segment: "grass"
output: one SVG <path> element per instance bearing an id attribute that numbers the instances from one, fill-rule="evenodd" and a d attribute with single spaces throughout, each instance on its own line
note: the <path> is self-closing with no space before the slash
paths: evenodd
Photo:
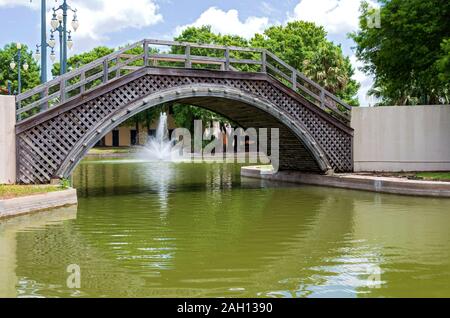
<path id="1" fill-rule="evenodd" d="M 114 154 L 119 154 L 130 153 L 134 151 L 131 148 L 127 147 L 98 147 L 90 149 L 88 154 L 95 155 Z"/>
<path id="2" fill-rule="evenodd" d="M 19 197 L 41 194 L 58 191 L 64 190 L 64 188 L 58 185 L 0 185 L 0 199 L 9 199 Z"/>
<path id="3" fill-rule="evenodd" d="M 436 181 L 450 181 L 450 172 L 419 172 L 421 173 L 416 173 L 416 176 L 425 180 Z"/>

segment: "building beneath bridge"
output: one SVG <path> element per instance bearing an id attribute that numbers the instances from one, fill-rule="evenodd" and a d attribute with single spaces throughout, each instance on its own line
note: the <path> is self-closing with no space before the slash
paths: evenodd
<path id="1" fill-rule="evenodd" d="M 99 147 L 128 147 L 138 145 L 146 145 L 149 136 L 155 136 L 158 123 L 158 118 L 155 118 L 149 127 L 145 124 L 141 124 L 133 126 L 125 124 L 121 125 L 113 130 L 107 134 L 102 138 L 97 145 Z M 177 127 L 174 119 L 172 114 L 168 114 L 168 122 L 169 136 L 172 132 Z"/>

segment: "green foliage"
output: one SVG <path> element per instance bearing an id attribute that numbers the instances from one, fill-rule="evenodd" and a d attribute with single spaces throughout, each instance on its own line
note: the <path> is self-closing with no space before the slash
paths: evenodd
<path id="1" fill-rule="evenodd" d="M 69 189 L 71 186 L 71 181 L 68 179 L 64 178 L 62 179 L 61 179 L 59 184 L 60 188 L 65 189 Z"/>
<path id="2" fill-rule="evenodd" d="M 356 96 L 359 88 L 359 84 L 351 78 L 354 74 L 354 70 L 350 62 L 349 58 L 344 56 L 341 47 L 325 39 L 327 34 L 323 27 L 316 26 L 314 23 L 301 21 L 289 22 L 286 26 L 274 26 L 269 28 L 262 34 L 256 34 L 251 41 L 251 46 L 265 48 L 270 51 L 314 81 L 319 84 L 351 105 L 359 105 Z"/>
<path id="3" fill-rule="evenodd" d="M 439 78 L 442 82 L 442 84 L 446 86 L 447 90 L 450 89 L 450 38 L 443 40 L 443 41 L 441 45 L 441 56 L 439 60 L 437 62 L 437 67 L 439 74 Z"/>
<path id="4" fill-rule="evenodd" d="M 286 26 L 272 26 L 265 30 L 263 34 L 256 34 L 254 38 L 251 41 L 252 46 L 265 48 L 278 56 L 293 67 L 299 70 L 303 70 L 304 64 L 303 66 L 304 61 L 310 59 L 314 53 L 322 43 L 326 41 L 326 33 L 323 27 L 317 27 L 314 23 L 301 21 L 289 22 Z"/>
<path id="5" fill-rule="evenodd" d="M 179 127 L 185 128 L 193 132 L 194 128 L 194 120 L 201 120 L 205 124 L 210 123 L 214 121 L 218 121 L 222 123 L 230 123 L 230 121 L 218 114 L 208 110 L 192 105 L 178 104 L 173 105 L 173 115 L 176 125 Z"/>
<path id="6" fill-rule="evenodd" d="M 153 121 L 154 121 L 159 118 L 160 113 L 164 111 L 164 112 L 168 112 L 169 105 L 168 104 L 164 104 L 159 106 L 158 106 L 147 109 L 143 111 L 128 119 L 123 125 L 125 125 L 129 127 L 136 127 L 136 130 L 139 134 L 139 125 L 141 124 L 145 126 L 148 132 Z"/>
<path id="7" fill-rule="evenodd" d="M 262 34 L 257 34 L 250 42 L 238 36 L 221 35 L 213 33 L 210 26 L 194 27 L 187 28 L 174 40 L 179 41 L 245 47 L 255 47 L 266 48 L 309 77 L 351 105 L 359 105 L 356 96 L 360 85 L 351 78 L 354 72 L 349 59 L 343 55 L 341 47 L 333 44 L 326 39 L 326 33 L 324 29 L 308 22 L 297 21 L 289 23 L 285 26 L 275 26 L 268 29 Z M 191 129 L 193 119 L 202 119 L 206 121 L 211 121 L 215 115 L 207 110 L 191 106 L 175 105 L 174 111 L 177 124 Z M 192 55 L 223 57 L 224 53 L 220 50 L 194 49 L 190 50 Z M 229 57 L 243 59 L 260 59 L 255 53 L 231 51 Z M 259 71 L 259 67 L 254 65 L 232 65 L 242 71 Z M 171 53 L 184 54 L 183 48 L 175 47 Z"/>
<path id="8" fill-rule="evenodd" d="M 70 57 L 67 62 L 67 67 L 69 72 L 74 69 L 78 68 L 84 65 L 88 64 L 114 52 L 115 50 L 107 47 L 101 46 L 95 48 L 90 51 Z M 93 69 L 85 73 L 86 78 L 96 74 L 102 71 L 102 65 Z M 52 75 L 56 77 L 60 74 L 60 63 L 54 63 L 52 70 Z M 101 83 L 101 79 L 98 79 L 84 86 L 87 90 L 97 86 Z M 78 82 L 81 78 L 79 76 L 68 81 L 71 86 L 72 85 Z M 69 96 L 76 95 L 79 91 L 75 91 L 69 92 Z"/>
<path id="9" fill-rule="evenodd" d="M 201 27 L 190 27 L 183 31 L 179 36 L 174 39 L 176 41 L 209 44 L 235 46 L 242 47 L 249 47 L 248 41 L 241 37 L 235 36 L 216 34 L 212 32 L 210 26 L 203 26 Z M 194 120 L 201 120 L 205 123 L 214 121 L 229 122 L 228 120 L 217 114 L 208 110 L 196 106 L 180 104 L 175 104 L 173 108 L 174 118 L 176 125 L 193 131 L 193 126 Z M 224 51 L 198 48 L 191 48 L 191 55 L 218 57 L 224 58 Z M 248 59 L 252 59 L 252 53 L 230 51 L 230 58 Z M 255 71 L 254 66 L 240 65 L 234 66 L 243 71 Z M 171 53 L 178 54 L 184 54 L 184 48 L 178 47 L 173 47 Z M 214 65 L 209 68 L 217 68 Z M 206 68 L 203 64 L 201 67 Z M 194 69 L 197 66 L 193 65 Z"/>
<path id="10" fill-rule="evenodd" d="M 53 192 L 64 190 L 60 187 L 51 185 L 0 185 L 0 199 L 9 199 L 18 197 L 22 197 Z"/>
<path id="11" fill-rule="evenodd" d="M 418 177 L 426 180 L 437 181 L 450 181 L 450 172 L 423 172 L 415 174 Z"/>
<path id="12" fill-rule="evenodd" d="M 13 71 L 10 68 L 10 63 L 14 60 L 17 64 L 17 55 L 18 51 L 15 43 L 4 45 L 4 49 L 0 49 L 0 87 L 7 87 L 7 81 L 11 81 L 12 87 L 12 92 L 17 91 L 18 89 L 18 64 Z M 32 51 L 28 51 L 28 47 L 22 44 L 21 56 L 23 66 L 25 60 L 29 66 L 29 68 L 26 72 L 22 67 L 21 71 L 22 85 L 22 93 L 40 84 L 40 69 L 32 55 Z"/>
<path id="13" fill-rule="evenodd" d="M 190 27 L 186 29 L 177 37 L 173 40 L 184 42 L 191 42 L 205 44 L 212 44 L 226 46 L 249 47 L 249 42 L 245 39 L 239 36 L 217 34 L 212 32 L 210 26 L 203 26 L 201 27 Z M 198 48 L 191 48 L 191 55 L 206 56 L 224 58 L 224 50 L 217 50 Z M 259 55 L 254 53 L 236 51 L 230 50 L 230 58 L 235 59 L 251 59 L 255 60 L 259 59 Z M 239 70 L 249 72 L 254 71 L 258 71 L 260 67 L 253 65 L 236 64 L 232 66 Z M 184 54 L 184 48 L 180 47 L 172 47 L 172 53 L 177 54 Z M 208 66 L 207 68 L 218 69 L 218 66 Z M 199 66 L 193 65 L 194 68 Z M 206 67 L 203 64 L 202 68 Z"/>
<path id="14" fill-rule="evenodd" d="M 70 57 L 67 61 L 68 71 L 70 71 L 75 68 L 88 64 L 100 58 L 110 54 L 115 50 L 104 46 L 99 46 L 90 51 Z M 56 63 L 53 65 L 52 72 L 53 76 L 58 76 L 60 73 L 60 63 Z"/>
<path id="15" fill-rule="evenodd" d="M 402 105 L 449 103 L 448 68 L 448 45 L 446 41 L 450 36 L 450 2 L 439 0 L 379 0 L 381 7 L 381 28 L 371 28 L 366 19 L 375 12 L 366 1 L 361 5 L 360 30 L 350 35 L 357 44 L 357 57 L 366 63 L 362 70 L 375 77 L 375 84 L 371 93 L 382 99 L 382 104 Z"/>

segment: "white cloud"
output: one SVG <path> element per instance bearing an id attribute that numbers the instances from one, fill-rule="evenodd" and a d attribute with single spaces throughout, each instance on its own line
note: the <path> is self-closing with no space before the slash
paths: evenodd
<path id="1" fill-rule="evenodd" d="M 80 22 L 80 27 L 74 35 L 74 39 L 77 48 L 88 49 L 95 45 L 99 45 L 103 41 L 108 40 L 109 34 L 129 28 L 135 28 L 137 29 L 153 25 L 163 21 L 163 16 L 158 12 L 159 8 L 154 0 L 134 0 L 130 1 L 118 0 L 71 0 L 70 5 L 78 10 L 78 18 Z M 7 7 L 24 6 L 36 10 L 40 8 L 40 0 L 35 0 L 31 3 L 27 0 L 0 0 L 0 7 Z M 53 2 L 48 2 L 48 24 L 52 15 L 50 10 L 52 6 L 57 5 Z M 70 14 L 68 19 L 72 19 L 72 14 Z"/>
<path id="2" fill-rule="evenodd" d="M 33 8 L 37 8 L 40 2 L 36 0 L 31 3 L 29 1 L 15 0 L 0 0 L 0 7 L 6 7 L 25 6 L 31 7 Z"/>
<path id="3" fill-rule="evenodd" d="M 80 27 L 77 32 L 77 36 L 83 38 L 89 38 L 95 40 L 104 40 L 108 34 L 116 32 L 128 28 L 141 28 L 153 25 L 163 21 L 162 15 L 158 13 L 158 7 L 153 0 L 135 0 L 131 1 L 115 0 L 74 0 L 72 5 L 78 9 L 78 17 L 80 21 Z"/>
<path id="4" fill-rule="evenodd" d="M 257 17 L 253 16 L 249 17 L 244 21 L 240 20 L 238 11 L 233 9 L 228 11 L 224 11 L 215 7 L 211 7 L 203 12 L 197 20 L 191 24 L 180 26 L 175 29 L 175 34 L 178 35 L 185 29 L 191 26 L 199 27 L 205 25 L 210 25 L 213 32 L 232 35 L 238 35 L 248 39 L 252 37 L 256 33 L 263 32 L 269 25 L 269 19 L 266 17 Z"/>
<path id="5" fill-rule="evenodd" d="M 294 9 L 293 13 L 289 15 L 289 20 L 301 20 L 313 22 L 324 27 L 330 34 L 345 33 L 358 29 L 359 19 L 359 11 L 360 1 L 356 0 L 301 0 Z"/>
<path id="6" fill-rule="evenodd" d="M 344 35 L 349 32 L 356 31 L 359 27 L 359 18 L 360 14 L 359 9 L 360 5 L 360 1 L 356 0 L 301 0 L 295 7 L 293 12 L 288 15 L 288 21 L 297 20 L 301 20 L 313 22 L 324 27 L 327 32 L 331 35 L 339 36 Z M 362 85 L 357 95 L 362 106 L 372 105 L 377 102 L 374 98 L 367 96 L 368 91 L 370 90 L 373 84 L 373 78 L 363 73 L 359 68 L 363 66 L 363 63 L 357 59 L 355 55 L 349 56 L 356 74 L 352 77 Z M 368 1 L 371 5 L 375 6 L 374 1 Z"/>

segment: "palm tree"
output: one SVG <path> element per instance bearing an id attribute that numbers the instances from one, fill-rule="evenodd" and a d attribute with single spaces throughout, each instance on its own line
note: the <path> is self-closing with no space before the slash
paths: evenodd
<path id="1" fill-rule="evenodd" d="M 308 77 L 325 88 L 327 90 L 334 94 L 344 89 L 350 81 L 348 67 L 349 69 L 349 62 L 343 55 L 340 47 L 335 46 L 330 43 L 323 43 L 316 52 L 312 52 L 310 57 L 303 61 L 303 73 Z"/>

